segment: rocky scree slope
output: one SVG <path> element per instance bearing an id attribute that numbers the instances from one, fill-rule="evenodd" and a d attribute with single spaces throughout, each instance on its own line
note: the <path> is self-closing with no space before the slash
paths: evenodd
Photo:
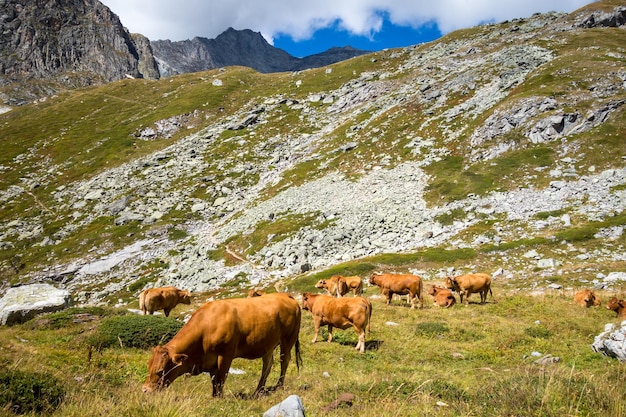
<path id="1" fill-rule="evenodd" d="M 292 73 L 282 92 L 254 98 L 235 112 L 207 121 L 206 127 L 154 153 L 55 189 L 53 195 L 61 226 L 52 233 L 47 232 L 48 214 L 19 215 L 0 226 L 0 246 L 9 252 L 25 240 L 50 249 L 104 218 L 118 226 L 137 224 L 141 232 L 128 235 L 126 247 L 115 252 L 105 243 L 68 263 L 49 258 L 40 270 L 9 277 L 20 282 L 53 281 L 71 291 L 78 302 L 93 303 L 122 294 L 132 301 L 143 285 L 174 285 L 194 291 L 213 290 L 231 281 L 244 286 L 264 285 L 302 273 L 385 253 L 409 253 L 430 248 L 453 250 L 491 248 L 484 257 L 473 258 L 460 269 L 484 268 L 511 283 L 519 279 L 528 287 L 545 287 L 556 279 L 610 288 L 626 264 L 622 216 L 626 202 L 626 153 L 622 141 L 626 84 L 624 28 L 596 25 L 624 14 L 624 9 L 602 1 L 603 11 L 587 8 L 569 15 L 548 14 L 456 32 L 430 44 L 372 54 L 362 59 L 367 64 L 337 88 L 313 87 L 315 77 L 327 77 L 358 64 L 354 61 L 314 72 Z M 56 170 L 48 166 L 46 177 L 28 178 L 1 191 L 0 202 L 6 207 L 21 206 Z M 138 140 L 153 140 L 168 131 L 186 127 L 176 116 L 137 131 Z M 205 77 L 206 88 L 228 89 L 229 68 Z M 443 262 L 434 268 L 418 271 L 427 279 L 442 278 L 453 263 Z M 561 233 L 596 224 L 594 236 L 576 240 Z M 519 242 L 553 242 L 535 249 Z M 4 259 L 4 271 L 11 271 L 11 259 Z M 184 232 L 173 239 L 172 229 Z"/>

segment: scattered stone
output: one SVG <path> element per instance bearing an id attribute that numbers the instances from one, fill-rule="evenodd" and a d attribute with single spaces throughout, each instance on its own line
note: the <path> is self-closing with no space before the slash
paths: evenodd
<path id="1" fill-rule="evenodd" d="M 556 363 L 560 362 L 561 358 L 559 357 L 552 356 L 551 354 L 547 354 L 535 361 L 535 364 L 542 365 L 547 365 Z"/>
<path id="2" fill-rule="evenodd" d="M 602 353 L 603 355 L 617 359 L 621 362 L 626 362 L 626 320 L 624 320 L 619 327 L 612 323 L 606 324 L 603 332 L 596 336 L 591 347 L 594 352 Z"/>
<path id="3" fill-rule="evenodd" d="M 11 325 L 23 323 L 42 313 L 53 312 L 65 309 L 70 305 L 70 293 L 66 290 L 58 289 L 48 284 L 32 284 L 18 287 L 9 288 L 5 295 L 0 301 L 0 325 Z"/>
<path id="4" fill-rule="evenodd" d="M 263 414 L 263 417 L 305 417 L 305 409 L 301 400 L 299 396 L 295 395 L 291 395 L 280 403 L 272 407 Z"/>

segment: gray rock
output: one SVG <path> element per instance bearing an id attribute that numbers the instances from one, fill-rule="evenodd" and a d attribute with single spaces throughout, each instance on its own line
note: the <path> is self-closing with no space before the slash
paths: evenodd
<path id="1" fill-rule="evenodd" d="M 295 395 L 291 395 L 280 403 L 272 407 L 263 414 L 263 417 L 305 417 L 305 409 L 299 396 Z"/>
<path id="2" fill-rule="evenodd" d="M 626 320 L 621 323 L 620 328 L 611 323 L 605 325 L 604 331 L 595 337 L 591 347 L 594 352 L 602 353 L 603 355 L 615 358 L 622 362 L 626 362 Z"/>
<path id="3" fill-rule="evenodd" d="M 22 323 L 29 320 L 38 314 L 62 310 L 70 305 L 70 293 L 66 290 L 58 289 L 48 284 L 33 284 L 10 288 L 0 301 L 0 325 L 12 325 Z"/>

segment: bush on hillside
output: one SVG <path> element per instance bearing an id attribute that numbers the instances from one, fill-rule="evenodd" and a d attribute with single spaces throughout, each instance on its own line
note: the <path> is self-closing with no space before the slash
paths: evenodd
<path id="1" fill-rule="evenodd" d="M 52 412 L 59 406 L 65 395 L 65 390 L 60 382 L 50 375 L 16 370 L 14 371 L 0 371 L 0 409 L 5 410 L 9 410 L 16 414 L 24 414 L 33 412 L 39 414 Z"/>
<path id="2" fill-rule="evenodd" d="M 99 350 L 109 347 L 136 348 L 147 349 L 157 345 L 165 343 L 171 339 L 182 327 L 183 323 L 174 319 L 149 315 L 144 316 L 140 315 L 129 315 L 105 318 L 100 324 L 96 332 L 89 340 L 89 344 Z"/>

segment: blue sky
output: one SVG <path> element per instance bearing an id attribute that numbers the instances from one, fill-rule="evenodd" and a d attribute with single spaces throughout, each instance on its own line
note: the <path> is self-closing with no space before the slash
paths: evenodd
<path id="1" fill-rule="evenodd" d="M 587 0 L 313 0 L 100 0 L 119 16 L 122 23 L 133 33 L 140 33 L 152 40 L 166 39 L 177 41 L 198 37 L 215 38 L 230 27 L 240 30 L 249 29 L 262 34 L 268 42 L 298 57 L 319 53 L 335 46 L 349 46 L 370 51 L 407 46 L 436 39 L 442 35 L 458 29 L 466 28 L 489 22 L 498 22 L 550 11 L 571 12 L 591 2 Z"/>

